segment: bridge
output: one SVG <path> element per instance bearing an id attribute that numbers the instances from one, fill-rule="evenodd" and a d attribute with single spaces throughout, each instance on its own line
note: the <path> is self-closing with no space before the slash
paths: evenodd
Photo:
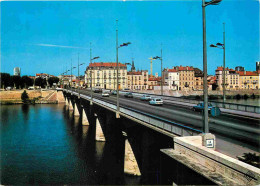
<path id="1" fill-rule="evenodd" d="M 215 136 L 202 133 L 202 114 L 191 110 L 192 102 L 178 98 L 164 96 L 163 99 L 165 104 L 161 107 L 150 106 L 146 101 L 140 101 L 141 93 L 134 93 L 134 98 L 126 98 L 123 96 L 126 92 L 120 91 L 120 108 L 119 117 L 116 113 L 116 96 L 104 97 L 96 93 L 92 94 L 89 90 L 63 89 L 67 109 L 71 110 L 76 117 L 79 116 L 83 125 L 89 125 L 93 132 L 93 138 L 98 141 L 114 142 L 112 140 L 120 141 L 120 145 L 117 148 L 121 149 L 121 156 L 118 157 L 118 161 L 124 162 L 124 167 L 117 168 L 123 172 L 135 175 L 142 175 L 142 179 L 150 179 L 151 175 L 160 180 L 158 183 L 163 184 L 242 184 L 254 184 L 259 183 L 260 173 L 258 169 L 221 153 L 221 149 L 215 144 L 213 149 L 206 148 L 205 143 L 208 137 L 215 140 Z M 234 140 L 238 143 L 242 142 L 251 144 L 259 148 L 259 107 L 241 107 L 237 105 L 221 105 L 221 103 L 215 103 L 220 107 L 224 107 L 223 114 L 217 117 L 209 116 L 209 122 L 210 132 L 215 133 L 217 138 L 221 136 Z M 187 173 L 189 171 L 189 179 L 186 179 Z M 169 173 L 170 169 L 174 175 Z M 160 172 L 159 179 L 157 173 Z"/>

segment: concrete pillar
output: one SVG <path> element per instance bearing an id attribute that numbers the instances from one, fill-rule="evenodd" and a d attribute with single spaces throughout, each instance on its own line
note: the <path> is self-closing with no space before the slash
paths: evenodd
<path id="1" fill-rule="evenodd" d="M 127 138 L 126 137 L 125 144 L 125 151 L 124 168 L 124 172 L 127 174 L 138 176 L 141 176 L 141 173 L 137 162 L 131 146 Z M 123 132 L 125 136 L 126 136 L 126 133 Z"/>
<path id="2" fill-rule="evenodd" d="M 69 100 L 69 110 L 73 110 L 73 107 L 72 102 L 73 101 Z"/>
<path id="3" fill-rule="evenodd" d="M 69 106 L 68 96 L 67 98 L 66 96 L 66 100 L 65 105 L 68 106 Z"/>
<path id="4" fill-rule="evenodd" d="M 104 134 L 102 129 L 98 118 L 96 118 L 96 138 L 95 136 L 96 141 L 106 141 Z"/>
<path id="5" fill-rule="evenodd" d="M 81 109 L 83 109 L 82 112 L 82 125 L 89 125 L 89 123 L 86 112 L 84 108 Z"/>
<path id="6" fill-rule="evenodd" d="M 80 116 L 80 115 L 76 102 L 74 105 L 74 116 Z"/>

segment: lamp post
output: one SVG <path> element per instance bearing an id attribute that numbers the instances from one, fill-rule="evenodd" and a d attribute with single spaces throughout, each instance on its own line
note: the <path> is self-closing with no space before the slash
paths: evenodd
<path id="1" fill-rule="evenodd" d="M 211 5 L 217 5 L 223 0 L 212 0 L 208 2 L 205 2 L 205 0 L 202 0 L 202 8 L 203 26 L 203 70 L 204 74 L 203 81 L 203 85 L 204 103 L 204 111 L 203 126 L 203 130 L 206 134 L 207 133 L 209 132 L 208 119 L 208 94 L 207 77 L 207 58 L 206 41 L 206 15 L 205 10 L 206 6 Z"/>
<path id="2" fill-rule="evenodd" d="M 119 84 L 118 73 L 119 69 L 118 54 L 118 49 L 122 47 L 127 46 L 131 44 L 130 42 L 124 43 L 119 46 L 118 45 L 118 29 L 117 24 L 118 26 L 118 20 L 116 20 L 116 55 L 117 71 L 117 109 L 116 118 L 119 118 Z"/>
<path id="3" fill-rule="evenodd" d="M 94 104 L 93 103 L 93 89 L 92 86 L 93 88 L 92 84 L 93 86 L 92 79 L 92 75 L 93 71 L 91 70 L 90 69 L 91 82 L 90 81 L 91 91 L 91 100 L 90 105 Z M 91 58 L 90 59 L 91 65 L 92 63 L 92 61 L 96 59 L 97 59 L 101 58 L 98 56 L 97 57 Z M 92 66 L 91 68 L 93 68 Z"/>
<path id="4" fill-rule="evenodd" d="M 80 74 L 79 70 L 79 66 L 83 65 L 84 64 L 86 63 L 79 64 L 79 53 L 78 55 L 78 81 L 79 79 L 78 86 L 78 98 L 80 98 L 79 87 L 80 83 L 80 79 L 79 74 Z"/>
<path id="5" fill-rule="evenodd" d="M 225 44 L 225 23 L 223 23 L 223 44 L 219 43 L 215 44 L 217 45 L 211 44 L 210 47 L 212 47 L 222 49 L 223 49 L 223 103 L 225 103 L 226 99 L 226 79 L 225 64 L 225 47 L 226 49 Z"/>
<path id="6" fill-rule="evenodd" d="M 161 49 L 161 57 L 157 56 L 152 58 L 153 60 L 160 59 L 161 61 L 161 95 L 163 95 L 163 72 L 162 68 L 163 64 L 162 53 L 162 47 Z"/>
<path id="7" fill-rule="evenodd" d="M 70 86 L 72 91 L 72 70 L 75 69 L 76 67 L 72 67 L 72 62 L 71 62 L 71 86 Z M 72 61 L 72 60 L 71 60 Z"/>

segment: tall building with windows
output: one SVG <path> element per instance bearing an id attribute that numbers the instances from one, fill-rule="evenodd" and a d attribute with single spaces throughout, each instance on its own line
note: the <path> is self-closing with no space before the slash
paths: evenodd
<path id="1" fill-rule="evenodd" d="M 231 69 L 227 68 L 225 68 L 225 88 L 228 90 L 236 90 L 240 88 L 240 80 L 238 71 Z M 221 65 L 221 67 L 217 67 L 217 69 L 215 71 L 216 78 L 216 82 L 218 86 L 217 90 L 223 90 L 224 80 L 224 69 Z"/>
<path id="2" fill-rule="evenodd" d="M 259 89 L 259 74 L 257 72 L 247 71 L 238 71 L 237 74 L 238 72 L 240 76 L 239 78 L 241 83 L 240 84 L 240 89 Z"/>
<path id="3" fill-rule="evenodd" d="M 195 84 L 194 85 L 195 79 L 194 80 L 195 76 L 195 72 L 193 67 L 191 66 L 177 66 L 173 68 L 177 70 L 178 72 L 179 70 L 179 89 L 177 90 L 194 90 Z"/>
<path id="4" fill-rule="evenodd" d="M 21 74 L 21 68 L 19 67 L 15 67 L 14 70 L 14 75 L 16 76 L 20 76 Z"/>
<path id="5" fill-rule="evenodd" d="M 85 82 L 87 87 L 91 87 L 91 84 L 93 88 L 112 89 L 116 90 L 117 82 L 117 63 L 113 62 L 100 62 L 96 63 L 90 63 L 85 72 Z M 119 81 L 119 89 L 122 89 L 127 88 L 127 68 L 125 64 L 119 63 L 119 69 L 118 73 Z"/>
<path id="6" fill-rule="evenodd" d="M 139 71 L 133 71 L 127 72 L 128 88 L 132 90 L 147 90 L 148 88 L 148 70 L 143 70 Z"/>

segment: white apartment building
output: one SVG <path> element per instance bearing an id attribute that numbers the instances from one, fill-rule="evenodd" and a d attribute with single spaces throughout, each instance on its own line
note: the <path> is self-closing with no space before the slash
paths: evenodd
<path id="1" fill-rule="evenodd" d="M 117 82 L 117 63 L 113 62 L 101 62 L 97 63 L 92 63 L 86 68 L 85 75 L 85 82 L 87 87 L 91 87 L 91 84 L 93 88 L 112 89 L 118 89 L 116 88 Z M 127 68 L 125 64 L 119 63 L 119 69 L 118 73 L 119 81 L 119 89 L 122 89 L 127 88 Z"/>

